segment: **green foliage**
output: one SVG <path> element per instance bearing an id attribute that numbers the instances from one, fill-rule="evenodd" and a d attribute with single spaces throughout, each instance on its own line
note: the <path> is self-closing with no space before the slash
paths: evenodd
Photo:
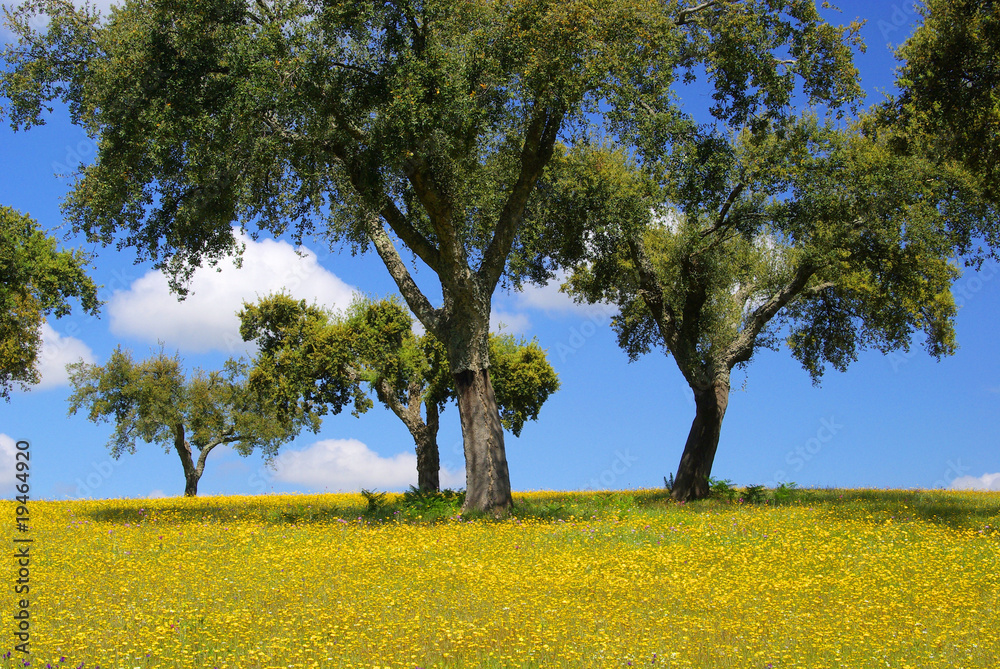
<path id="1" fill-rule="evenodd" d="M 537 420 L 540 409 L 551 394 L 558 390 L 559 384 L 557 374 L 548 362 L 545 352 L 535 340 L 529 341 L 509 335 L 489 335 L 490 372 L 503 426 L 518 437 L 526 420 Z"/>
<path id="2" fill-rule="evenodd" d="M 737 498 L 738 490 L 733 486 L 733 482 L 729 480 L 722 480 L 710 477 L 709 482 L 710 497 L 722 500 L 728 503 L 733 503 Z"/>
<path id="3" fill-rule="evenodd" d="M 354 352 L 351 347 L 352 338 L 341 323 L 330 326 L 328 313 L 316 306 L 307 306 L 304 301 L 297 301 L 284 293 L 262 299 L 258 304 L 245 304 L 241 314 L 241 334 L 245 341 L 257 343 L 258 351 L 249 376 L 249 387 L 262 396 L 269 396 L 283 415 L 293 415 L 304 408 L 320 417 L 329 412 L 336 414 L 350 404 L 356 416 L 373 406 L 371 401 L 360 387 Z"/>
<path id="4" fill-rule="evenodd" d="M 367 511 L 372 514 L 377 514 L 385 507 L 388 502 L 386 492 L 373 491 L 365 489 L 361 489 L 361 496 L 365 499 L 367 506 Z"/>
<path id="5" fill-rule="evenodd" d="M 596 202 L 619 192 L 631 204 L 609 203 L 608 211 L 633 211 L 628 225 L 604 225 L 567 286 L 580 299 L 592 302 L 607 300 L 619 305 L 621 314 L 613 323 L 622 346 L 633 359 L 658 346 L 673 356 L 691 383 L 705 387 L 716 373 L 749 361 L 757 347 L 776 348 L 783 333 L 793 354 L 818 382 L 827 364 L 842 372 L 864 347 L 885 351 L 908 347 L 916 330 L 925 331 L 928 351 L 937 358 L 955 350 L 951 283 L 957 275 L 948 258 L 964 242 L 963 225 L 990 217 L 991 211 L 960 172 L 942 169 L 927 161 L 895 157 L 878 137 L 866 137 L 858 128 L 841 130 L 808 115 L 758 131 L 744 131 L 734 138 L 717 192 L 702 191 L 700 204 L 676 187 L 662 188 L 660 204 L 631 188 L 615 188 L 627 160 L 622 153 L 594 154 L 585 160 L 616 165 Z M 694 162 L 676 167 L 697 175 L 702 166 Z M 589 214 L 591 220 L 613 222 L 598 211 Z"/>
<path id="6" fill-rule="evenodd" d="M 946 160 L 951 159 L 961 162 L 979 182 L 990 198 L 996 201 L 1000 198 L 1000 105 L 995 92 L 1000 86 L 1000 17 L 994 3 L 963 0 L 928 0 L 918 7 L 924 21 L 897 51 L 897 56 L 902 62 L 896 81 L 899 93 L 881 106 L 884 121 L 892 127 L 897 149 Z M 981 232 L 995 251 L 1000 245 L 1000 232 L 995 225 Z"/>
<path id="7" fill-rule="evenodd" d="M 332 238 L 366 250 L 374 241 L 371 214 L 381 215 L 401 240 L 445 278 L 457 277 L 440 260 L 483 259 L 483 286 L 491 293 L 522 221 L 519 213 L 561 130 L 631 78 L 649 74 L 644 62 L 654 53 L 674 58 L 669 19 L 658 3 L 639 0 L 594 5 L 584 1 L 504 3 L 439 0 L 421 4 L 363 3 L 352 5 L 305 0 L 269 5 L 216 0 L 195 4 L 164 0 L 129 0 L 103 21 L 93 11 L 56 0 L 40 0 L 21 4 L 8 19 L 20 41 L 5 48 L 0 92 L 11 101 L 10 122 L 17 128 L 43 123 L 42 112 L 55 98 L 69 103 L 72 119 L 100 139 L 100 158 L 86 168 L 66 207 L 79 228 L 106 242 L 117 236 L 180 280 L 202 259 L 216 259 L 234 250 L 231 222 L 253 223 L 278 234 L 291 225 L 302 235 L 320 221 Z M 35 30 L 33 18 L 41 12 L 52 18 L 45 29 Z"/>
<path id="8" fill-rule="evenodd" d="M 745 504 L 760 504 L 767 501 L 766 489 L 761 485 L 750 485 L 745 487 L 742 493 L 742 499 Z"/>
<path id="9" fill-rule="evenodd" d="M 419 515 L 431 519 L 437 517 L 451 516 L 458 514 L 464 502 L 466 494 L 464 490 L 457 491 L 450 489 L 444 489 L 439 491 L 423 490 L 411 485 L 408 490 L 403 493 L 400 505 L 411 515 Z"/>
<path id="10" fill-rule="evenodd" d="M 420 421 L 419 405 L 436 416 L 455 395 L 454 384 L 443 345 L 431 333 L 415 336 L 411 316 L 396 296 L 380 300 L 359 298 L 341 315 L 330 314 L 280 293 L 246 305 L 240 315 L 242 337 L 258 344 L 259 352 L 252 381 L 263 392 L 272 387 L 283 407 L 308 406 L 318 413 L 337 412 L 351 402 L 356 416 L 373 406 L 366 393 L 372 392 L 412 428 Z M 504 427 L 519 435 L 526 420 L 536 420 L 541 406 L 558 387 L 558 379 L 539 344 L 507 335 L 490 335 L 490 371 Z"/>
<path id="11" fill-rule="evenodd" d="M 774 490 L 772 494 L 772 500 L 775 505 L 787 504 L 795 500 L 799 493 L 796 482 L 781 482 Z"/>
<path id="12" fill-rule="evenodd" d="M 259 448 L 267 459 L 273 457 L 281 444 L 292 439 L 305 427 L 318 429 L 318 416 L 305 410 L 281 413 L 266 393 L 257 393 L 248 385 L 249 365 L 243 360 L 228 360 L 222 370 L 207 371 L 196 369 L 189 376 L 184 373 L 179 355 L 169 356 L 162 350 L 137 363 L 130 352 L 118 346 L 105 365 L 89 364 L 82 361 L 67 366 L 73 391 L 68 401 L 70 416 L 82 409 L 93 423 L 112 422 L 116 426 L 108 444 L 112 457 L 117 458 L 123 453 L 135 453 L 137 442 L 160 444 L 166 451 L 177 450 L 188 477 L 200 478 L 208 453 L 217 446 L 230 443 L 244 457 Z M 198 451 L 197 464 L 193 461 L 191 445 Z"/>
<path id="13" fill-rule="evenodd" d="M 671 472 L 669 475 L 664 477 L 664 482 L 665 488 L 669 493 L 674 487 L 675 482 L 674 479 L 674 474 Z"/>
<path id="14" fill-rule="evenodd" d="M 40 381 L 37 362 L 41 341 L 40 329 L 47 315 L 62 317 L 71 313 L 70 299 L 78 298 L 85 312 L 96 315 L 99 308 L 96 287 L 85 272 L 89 257 L 80 251 L 57 251 L 57 241 L 43 232 L 32 218 L 8 207 L 0 206 L 0 396 L 10 402 L 10 392 L 15 386 L 25 389 Z"/>

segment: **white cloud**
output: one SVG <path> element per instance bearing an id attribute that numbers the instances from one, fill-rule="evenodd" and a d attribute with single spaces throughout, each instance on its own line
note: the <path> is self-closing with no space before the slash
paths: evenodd
<path id="1" fill-rule="evenodd" d="M 531 326 L 531 322 L 529 316 L 524 313 L 518 313 L 497 309 L 492 309 L 490 316 L 490 332 L 497 334 L 525 334 Z M 413 323 L 413 329 L 415 336 L 420 337 L 426 332 L 426 329 L 420 321 L 414 318 Z"/>
<path id="2" fill-rule="evenodd" d="M 242 235 L 241 240 L 246 244 L 241 268 L 235 268 L 229 260 L 222 261 L 217 268 L 203 267 L 196 271 L 190 285 L 191 294 L 182 302 L 169 292 L 166 276 L 160 272 L 149 272 L 132 283 L 128 291 L 116 291 L 109 301 L 108 312 L 111 316 L 111 330 L 114 334 L 138 337 L 153 343 L 163 341 L 167 347 L 194 352 L 203 352 L 215 349 L 230 352 L 245 352 L 250 349 L 240 338 L 238 313 L 244 301 L 254 301 L 259 297 L 283 290 L 295 297 L 333 309 L 347 307 L 355 290 L 319 264 L 316 254 L 303 247 L 301 257 L 288 242 L 267 239 L 258 243 Z"/>
<path id="3" fill-rule="evenodd" d="M 523 334 L 529 330 L 531 324 L 529 318 L 526 314 L 509 312 L 493 309 L 490 315 L 490 331 L 494 333 L 507 334 Z"/>
<path id="4" fill-rule="evenodd" d="M 515 293 L 518 307 L 534 309 L 551 313 L 577 314 L 589 317 L 598 317 L 609 318 L 619 310 L 614 305 L 578 303 L 566 293 L 560 291 L 560 285 L 566 281 L 566 274 L 560 270 L 555 277 L 543 286 L 528 284 L 520 291 Z"/>
<path id="5" fill-rule="evenodd" d="M 42 342 L 38 357 L 38 369 L 42 380 L 35 388 L 41 390 L 62 386 L 68 384 L 67 364 L 76 362 L 82 359 L 88 363 L 93 363 L 95 358 L 91 349 L 82 341 L 74 337 L 61 335 L 45 321 L 41 326 Z"/>
<path id="6" fill-rule="evenodd" d="M 148 499 L 154 499 L 165 498 L 166 496 L 163 490 L 159 489 L 153 489 L 147 496 Z"/>
<path id="7" fill-rule="evenodd" d="M 677 232 L 680 228 L 684 220 L 683 214 L 675 210 L 662 211 L 655 208 L 651 210 L 652 220 L 652 226 L 663 229 L 664 228 L 671 232 Z"/>
<path id="8" fill-rule="evenodd" d="M 302 485 L 317 489 L 325 488 L 331 491 L 355 491 L 363 488 L 389 490 L 406 488 L 417 483 L 416 456 L 413 452 L 402 453 L 389 457 L 383 457 L 370 449 L 363 442 L 353 439 L 330 439 L 317 442 L 303 450 L 282 452 L 274 460 L 273 480 Z M 441 486 L 446 487 L 464 487 L 464 473 L 441 468 Z"/>
<path id="9" fill-rule="evenodd" d="M 15 440 L 6 434 L 0 433 L 0 478 L 0 494 L 7 496 L 14 490 L 15 478 L 15 459 L 16 445 Z"/>
<path id="10" fill-rule="evenodd" d="M 958 490 L 971 490 L 1000 491 L 1000 473 L 995 473 L 991 474 L 987 473 L 980 477 L 967 476 L 959 477 L 953 480 L 950 485 L 951 489 Z"/>

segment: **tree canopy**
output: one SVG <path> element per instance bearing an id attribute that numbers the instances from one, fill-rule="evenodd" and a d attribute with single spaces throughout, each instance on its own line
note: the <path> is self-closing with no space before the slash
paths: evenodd
<path id="1" fill-rule="evenodd" d="M 259 448 L 266 458 L 273 457 L 281 444 L 294 438 L 303 427 L 318 428 L 318 417 L 308 411 L 278 412 L 275 404 L 250 391 L 247 382 L 249 367 L 245 361 L 228 360 L 221 371 L 196 370 L 189 376 L 185 375 L 179 355 L 169 356 L 162 350 L 137 363 L 131 353 L 118 346 L 104 366 L 82 362 L 68 365 L 73 392 L 68 401 L 70 416 L 82 409 L 93 423 L 114 422 L 115 430 L 108 444 L 112 457 L 117 459 L 124 453 L 135 453 L 137 442 L 162 445 L 167 452 L 173 449 L 181 460 L 185 478 L 185 496 L 195 496 L 209 453 L 219 445 L 230 444 L 244 457 Z"/>
<path id="2" fill-rule="evenodd" d="M 96 287 L 86 273 L 89 257 L 80 251 L 58 251 L 56 239 L 45 234 L 31 217 L 8 207 L 0 206 L 0 396 L 9 402 L 11 390 L 16 386 L 26 388 L 40 381 L 37 361 L 42 342 L 41 327 L 46 315 L 62 317 L 71 312 L 71 299 L 78 298 L 84 311 L 96 315 L 100 306 Z"/>
<path id="3" fill-rule="evenodd" d="M 896 52 L 902 63 L 895 82 L 900 91 L 881 107 L 884 117 L 895 127 L 897 147 L 905 151 L 919 152 L 962 162 L 980 181 L 986 193 L 996 201 L 1000 200 L 1000 101 L 996 93 L 1000 85 L 1000 16 L 995 3 L 964 0 L 928 0 L 917 8 L 924 21 Z M 998 247 L 998 236 L 989 240 L 994 249 Z"/>
<path id="4" fill-rule="evenodd" d="M 736 127 L 783 118 L 796 90 L 812 102 L 840 105 L 859 91 L 849 51 L 859 26 L 835 27 L 823 21 L 813 0 L 750 0 L 739 2 L 544 0 L 395 0 L 384 2 L 127 0 L 106 22 L 61 0 L 36 0 L 22 4 L 8 19 L 21 40 L 4 51 L 10 68 L 0 79 L 15 128 L 41 123 L 43 109 L 56 98 L 68 102 L 72 118 L 98 140 L 98 157 L 82 173 L 67 201 L 67 216 L 94 239 L 128 245 L 171 272 L 177 287 L 201 259 L 215 260 L 234 249 L 233 221 L 269 232 L 319 233 L 334 242 L 377 252 L 415 316 L 444 346 L 455 382 L 464 436 L 469 509 L 503 513 L 512 505 L 501 423 L 489 377 L 488 327 L 492 296 L 502 279 L 545 268 L 544 220 L 533 216 L 537 187 L 560 139 L 570 144 L 589 141 L 592 118 L 604 117 L 606 128 L 642 151 L 697 130 L 697 123 L 683 110 L 673 85 L 701 78 L 711 87 L 713 119 Z M 443 300 L 435 307 L 418 285 L 396 247 L 399 242 L 437 275 Z M 31 17 L 40 10 L 52 17 L 43 32 L 32 28 Z"/>
<path id="5" fill-rule="evenodd" d="M 403 422 L 415 441 L 419 489 L 436 491 L 440 486 L 437 436 L 440 414 L 448 402 L 455 400 L 455 388 L 443 345 L 430 333 L 415 335 L 411 316 L 398 299 L 357 298 L 343 314 L 334 314 L 279 293 L 245 305 L 241 315 L 241 336 L 259 346 L 250 379 L 251 385 L 289 412 L 308 410 L 319 415 L 338 413 L 349 405 L 356 416 L 372 407 L 371 393 Z M 490 335 L 490 372 L 503 425 L 517 437 L 527 420 L 536 420 L 542 404 L 559 386 L 557 377 L 537 343 L 521 341 L 509 335 Z"/>
<path id="6" fill-rule="evenodd" d="M 566 155 L 567 171 L 586 161 L 606 176 L 581 190 L 575 180 L 551 182 L 551 209 L 565 232 L 575 267 L 567 288 L 581 300 L 614 302 L 621 310 L 613 322 L 620 344 L 633 360 L 657 347 L 672 356 L 694 393 L 697 410 L 672 492 L 678 500 L 705 496 L 729 396 L 731 369 L 748 364 L 757 350 L 785 344 L 817 383 L 828 366 L 843 372 L 862 349 L 908 350 L 917 331 L 925 334 L 927 351 L 937 358 L 955 351 L 954 319 L 956 308 L 949 288 L 959 273 L 950 258 L 995 219 L 996 210 L 982 197 L 975 179 L 960 166 L 894 154 L 883 136 L 865 134 L 861 123 L 843 129 L 808 114 L 764 127 L 742 129 L 730 142 L 719 142 L 707 168 L 696 147 L 676 145 L 668 158 L 673 177 L 659 184 L 621 152 L 604 147 Z"/>

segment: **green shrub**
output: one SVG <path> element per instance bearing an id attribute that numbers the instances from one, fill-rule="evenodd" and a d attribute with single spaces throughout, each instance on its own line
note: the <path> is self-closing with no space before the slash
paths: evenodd
<path id="1" fill-rule="evenodd" d="M 767 498 L 764 486 L 760 485 L 749 485 L 744 488 L 742 496 L 743 502 L 749 504 L 759 504 L 765 502 Z"/>
<path id="2" fill-rule="evenodd" d="M 737 491 L 733 486 L 732 481 L 716 479 L 709 477 L 709 496 L 718 499 L 731 503 L 735 501 L 737 497 Z"/>
<path id="3" fill-rule="evenodd" d="M 794 482 L 783 482 L 773 491 L 773 501 L 776 505 L 781 504 L 785 504 L 790 502 L 797 497 L 798 493 L 797 488 L 797 484 Z"/>
<path id="4" fill-rule="evenodd" d="M 407 511 L 421 515 L 442 516 L 458 513 L 465 499 L 465 490 L 457 491 L 449 489 L 444 489 L 440 491 L 429 491 L 423 490 L 411 485 L 409 490 L 403 493 L 401 504 Z"/>
<path id="5" fill-rule="evenodd" d="M 371 513 L 378 513 L 387 503 L 387 495 L 385 492 L 373 491 L 365 489 L 361 489 L 361 494 L 367 502 L 367 511 Z"/>

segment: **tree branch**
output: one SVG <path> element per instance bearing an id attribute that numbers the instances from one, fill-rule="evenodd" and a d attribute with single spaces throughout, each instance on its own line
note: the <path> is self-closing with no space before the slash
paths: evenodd
<path id="1" fill-rule="evenodd" d="M 452 202 L 438 190 L 424 160 L 415 156 L 404 162 L 404 171 L 422 205 L 430 218 L 439 240 L 438 260 L 442 251 L 453 264 L 465 263 L 465 249 L 455 232 L 452 217 L 454 210 Z M 439 274 L 441 269 L 435 269 Z M 394 230 L 395 226 L 389 221 Z M 405 240 L 401 234 L 400 239 Z"/>
<path id="2" fill-rule="evenodd" d="M 372 216 L 367 219 L 366 226 L 366 231 L 375 248 L 410 308 L 425 327 L 433 334 L 441 339 L 440 326 L 440 311 L 432 307 L 429 301 L 419 289 L 399 255 L 392 241 L 376 217 Z"/>
<path id="3" fill-rule="evenodd" d="M 556 139 L 564 117 L 564 110 L 542 110 L 532 121 L 526 134 L 521 155 L 521 167 L 518 179 L 510 193 L 498 220 L 493 237 L 484 254 L 477 276 L 488 291 L 493 291 L 502 275 L 529 197 L 553 151 Z"/>
<path id="4" fill-rule="evenodd" d="M 418 231 L 407 219 L 390 198 L 386 195 L 381 214 L 398 238 L 435 272 L 440 275 L 442 270 L 440 250 Z"/>
<path id="5" fill-rule="evenodd" d="M 748 323 L 743 329 L 725 354 L 724 359 L 729 368 L 738 363 L 748 361 L 752 355 L 756 344 L 756 338 L 771 319 L 794 298 L 806 291 L 806 286 L 809 280 L 819 268 L 809 263 L 803 263 L 797 269 L 791 280 L 777 291 L 771 298 L 754 310 Z"/>
<path id="6" fill-rule="evenodd" d="M 375 386 L 376 393 L 380 401 L 385 405 L 410 428 L 407 412 L 397 398 L 394 390 L 386 379 L 381 379 Z"/>
<path id="7" fill-rule="evenodd" d="M 753 293 L 758 288 L 758 284 L 754 283 L 748 283 L 744 285 L 741 285 L 734 295 L 734 299 L 738 304 L 745 305 Z"/>
<path id="8" fill-rule="evenodd" d="M 702 11 L 718 4 L 718 0 L 709 0 L 699 5 L 681 10 L 678 15 L 678 18 L 675 24 L 678 27 L 689 23 L 688 19 L 698 13 Z"/>
<path id="9" fill-rule="evenodd" d="M 207 445 L 201 450 L 195 470 L 196 475 L 200 479 L 203 473 L 208 454 L 217 446 L 224 443 L 230 443 L 233 441 L 239 441 L 240 437 L 237 435 L 235 439 L 225 439 L 217 440 Z"/>
<path id="10" fill-rule="evenodd" d="M 408 402 L 405 407 L 396 396 L 395 389 L 383 378 L 376 386 L 376 392 L 379 398 L 407 427 L 411 434 L 416 437 L 425 426 L 420 416 L 420 406 L 422 399 L 419 384 L 415 382 L 411 382 L 408 387 Z"/>
<path id="11" fill-rule="evenodd" d="M 712 226 L 701 233 L 701 237 L 704 238 L 712 234 L 726 226 L 728 214 L 731 208 L 746 187 L 746 182 L 740 182 L 730 193 L 717 216 L 716 221 Z"/>
<path id="12" fill-rule="evenodd" d="M 640 239 L 633 237 L 628 240 L 629 252 L 639 276 L 639 287 L 638 294 L 650 311 L 668 348 L 674 351 L 678 341 L 678 334 L 676 319 L 670 306 L 666 301 L 656 273 Z"/>
<path id="13" fill-rule="evenodd" d="M 298 142 L 307 139 L 304 135 L 289 130 L 279 122 L 273 112 L 271 112 L 261 117 L 265 125 L 270 129 L 272 133 L 281 137 L 286 140 Z"/>

